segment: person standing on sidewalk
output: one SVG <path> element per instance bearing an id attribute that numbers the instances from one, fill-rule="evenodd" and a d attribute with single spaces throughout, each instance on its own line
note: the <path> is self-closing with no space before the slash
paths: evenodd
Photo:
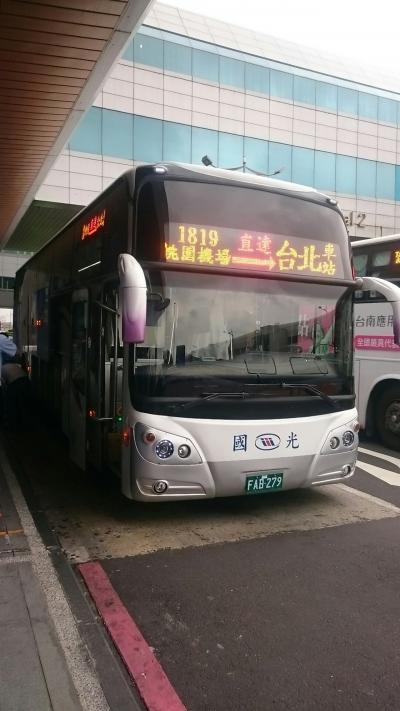
<path id="1" fill-rule="evenodd" d="M 16 344 L 4 333 L 0 332 L 0 371 L 2 366 L 3 362 L 7 362 L 15 356 L 17 349 Z"/>
<path id="2" fill-rule="evenodd" d="M 1 376 L 3 395 L 3 414 L 5 422 L 5 426 L 11 429 L 15 429 L 19 426 L 23 426 L 28 424 L 32 412 L 31 405 L 32 400 L 31 395 L 31 385 L 26 371 L 16 357 L 14 359 L 3 363 L 1 370 Z"/>
<path id="3" fill-rule="evenodd" d="M 3 364 L 11 360 L 15 357 L 17 349 L 16 344 L 4 333 L 0 331 L 0 373 Z M 4 419 L 4 388 L 1 386 L 2 384 L 0 380 L 0 421 Z"/>

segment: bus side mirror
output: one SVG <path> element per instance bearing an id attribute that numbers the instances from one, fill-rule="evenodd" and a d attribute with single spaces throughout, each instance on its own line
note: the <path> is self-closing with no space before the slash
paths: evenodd
<path id="1" fill-rule="evenodd" d="M 360 279 L 356 279 L 357 287 L 364 291 L 376 291 L 383 295 L 391 305 L 393 313 L 393 328 L 394 342 L 396 345 L 400 345 L 400 288 L 393 283 L 377 277 L 363 277 Z"/>
<path id="2" fill-rule="evenodd" d="M 122 322 L 122 339 L 124 343 L 140 343 L 144 341 L 144 337 L 146 322 L 146 300 L 147 290 L 145 277 L 142 268 L 135 258 L 129 254 L 120 254 L 118 260 L 118 268 L 120 283 L 119 293 L 120 311 Z"/>

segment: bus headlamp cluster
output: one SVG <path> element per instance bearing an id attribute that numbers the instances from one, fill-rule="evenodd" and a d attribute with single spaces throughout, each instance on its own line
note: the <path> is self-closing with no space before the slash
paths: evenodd
<path id="1" fill-rule="evenodd" d="M 351 447 L 354 442 L 355 438 L 354 432 L 350 430 L 346 430 L 342 435 L 341 439 L 336 435 L 330 438 L 329 445 L 332 450 L 337 450 L 341 443 L 346 447 Z"/>
<path id="2" fill-rule="evenodd" d="M 200 464 L 202 460 L 194 444 L 188 439 L 182 436 L 171 434 L 145 425 L 141 423 L 137 423 L 135 427 L 135 442 L 138 450 L 142 457 L 148 461 L 159 464 Z"/>
<path id="3" fill-rule="evenodd" d="M 170 440 L 164 439 L 155 444 L 155 452 L 157 456 L 161 459 L 166 459 L 172 456 L 174 452 L 174 445 Z M 186 444 L 181 444 L 177 449 L 177 453 L 180 458 L 185 459 L 190 456 L 191 452 L 190 446 Z"/>
<path id="4" fill-rule="evenodd" d="M 353 421 L 342 426 L 331 431 L 328 436 L 321 451 L 322 454 L 337 453 L 354 450 L 358 444 L 358 438 L 357 434 L 359 430 L 359 424 L 357 421 Z"/>

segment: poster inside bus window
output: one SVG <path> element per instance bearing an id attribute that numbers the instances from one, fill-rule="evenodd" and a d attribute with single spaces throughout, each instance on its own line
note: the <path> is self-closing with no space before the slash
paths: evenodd
<path id="1" fill-rule="evenodd" d="M 323 276 L 333 278 L 344 278 L 343 264 L 339 245 L 329 241 L 309 240 L 302 237 L 288 236 L 250 230 L 239 230 L 222 227 L 215 228 L 208 225 L 201 225 L 169 223 L 169 237 L 165 244 L 165 258 L 167 262 L 254 270 L 262 272 L 288 273 L 311 276 Z"/>

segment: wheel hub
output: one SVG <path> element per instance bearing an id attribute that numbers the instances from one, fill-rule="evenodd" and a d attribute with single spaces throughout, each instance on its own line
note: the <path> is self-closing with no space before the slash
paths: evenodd
<path id="1" fill-rule="evenodd" d="M 385 425 L 388 430 L 397 435 L 400 435 L 400 401 L 393 401 L 387 408 L 385 415 Z"/>

